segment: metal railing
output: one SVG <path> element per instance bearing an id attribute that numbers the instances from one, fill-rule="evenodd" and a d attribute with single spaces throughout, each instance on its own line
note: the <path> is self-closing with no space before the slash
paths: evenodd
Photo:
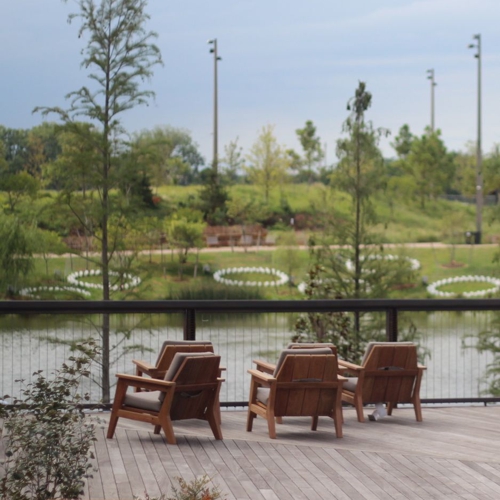
<path id="1" fill-rule="evenodd" d="M 488 331 L 500 333 L 500 299 L 412 300 L 367 300 L 240 301 L 0 301 L 0 394 L 18 395 L 18 379 L 30 380 L 35 371 L 51 372 L 70 356 L 72 343 L 85 338 L 98 338 L 102 316 L 107 313 L 111 319 L 111 372 L 134 372 L 133 357 L 153 363 L 164 339 L 211 340 L 226 369 L 221 401 L 227 406 L 240 406 L 246 404 L 249 381 L 247 370 L 252 367 L 252 360 L 257 358 L 275 361 L 280 351 L 294 336 L 294 322 L 300 314 L 342 312 L 349 314 L 362 313 L 383 326 L 381 332 L 388 341 L 397 341 L 410 323 L 421 351 L 427 354 L 424 362 L 428 366 L 421 393 L 424 402 L 432 403 L 471 402 L 496 402 L 500 400 L 487 394 L 488 383 L 484 377 L 494 358 L 491 352 L 480 352 L 473 346 L 480 332 Z M 91 393 L 93 401 L 98 402 L 100 393 L 98 385 L 90 380 L 82 391 Z M 92 374 L 95 379 L 99 379 L 99 370 L 96 366 Z"/>

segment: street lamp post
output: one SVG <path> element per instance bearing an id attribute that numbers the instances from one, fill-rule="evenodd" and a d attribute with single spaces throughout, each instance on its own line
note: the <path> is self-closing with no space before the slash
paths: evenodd
<path id="1" fill-rule="evenodd" d="M 437 84 L 436 82 L 435 84 L 435 74 L 434 69 L 430 69 L 428 70 L 427 71 L 427 78 L 430 80 L 431 84 L 431 132 L 434 132 L 435 128 L 435 91 L 434 89 Z"/>
<path id="2" fill-rule="evenodd" d="M 217 76 L 218 61 L 222 60 L 222 58 L 218 56 L 217 47 L 217 39 L 212 39 L 207 42 L 212 45 L 212 47 L 209 52 L 214 54 L 214 91 L 213 102 L 214 106 L 213 125 L 213 165 L 214 173 L 217 179 L 218 169 L 218 74 Z"/>
<path id="3" fill-rule="evenodd" d="M 481 243 L 482 219 L 483 197 L 484 197 L 483 188 L 482 163 L 481 134 L 481 34 L 477 34 L 473 36 L 475 43 L 471 43 L 468 47 L 477 49 L 477 51 L 474 55 L 478 62 L 477 91 L 477 145 L 476 176 L 476 243 Z"/>

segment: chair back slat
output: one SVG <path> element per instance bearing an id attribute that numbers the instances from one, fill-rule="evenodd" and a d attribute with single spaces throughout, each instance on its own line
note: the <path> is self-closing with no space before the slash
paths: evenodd
<path id="1" fill-rule="evenodd" d="M 276 416 L 321 416 L 330 415 L 334 407 L 340 384 L 337 375 L 337 357 L 331 354 L 288 354 L 276 376 L 277 380 L 276 399 L 274 410 Z"/>
<path id="2" fill-rule="evenodd" d="M 372 346 L 366 358 L 364 365 L 365 371 L 364 375 L 362 399 L 364 403 L 388 402 L 399 403 L 411 402 L 417 374 L 417 352 L 415 344 L 387 343 Z"/>
<path id="3" fill-rule="evenodd" d="M 170 412 L 170 419 L 177 420 L 195 418 L 203 418 L 209 404 L 214 401 L 214 396 L 219 386 L 218 377 L 220 360 L 220 356 L 209 356 L 187 357 L 183 362 L 173 380 L 176 384 L 175 391 Z"/>

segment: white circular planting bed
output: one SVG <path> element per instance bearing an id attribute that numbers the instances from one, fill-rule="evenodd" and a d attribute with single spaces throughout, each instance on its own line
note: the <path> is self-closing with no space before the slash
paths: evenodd
<path id="1" fill-rule="evenodd" d="M 93 283 L 82 280 L 80 278 L 95 276 L 99 276 L 102 274 L 101 270 L 97 269 L 95 270 L 86 270 L 75 272 L 69 275 L 67 281 L 73 285 L 93 289 L 103 289 L 102 283 Z M 124 273 L 123 278 L 128 281 L 120 285 L 116 284 L 111 286 L 110 289 L 114 291 L 125 290 L 138 286 L 141 282 L 139 277 Z M 119 272 L 109 271 L 110 276 L 120 276 Z"/>
<path id="2" fill-rule="evenodd" d="M 265 287 L 272 286 L 280 286 L 285 284 L 290 280 L 287 274 L 276 269 L 264 267 L 236 267 L 234 268 L 229 268 L 218 270 L 213 274 L 213 278 L 220 283 L 233 286 L 250 286 L 257 287 L 261 286 Z M 257 273 L 274 276 L 278 278 L 277 280 L 255 281 L 250 281 L 230 279 L 225 276 L 236 274 L 242 274 L 244 273 Z"/>
<path id="3" fill-rule="evenodd" d="M 38 296 L 37 294 L 41 292 L 52 292 L 50 293 L 59 292 L 72 292 L 80 294 L 87 297 L 91 297 L 91 293 L 87 290 L 79 287 L 65 286 L 40 286 L 36 287 L 30 287 L 19 290 L 19 294 L 22 296 L 37 298 Z"/>
<path id="4" fill-rule="evenodd" d="M 427 288 L 427 291 L 432 295 L 444 298 L 452 298 L 459 294 L 452 292 L 448 292 L 437 289 L 442 286 L 456 283 L 473 282 L 482 282 L 489 283 L 493 286 L 486 289 L 467 292 L 462 292 L 461 295 L 467 298 L 474 298 L 485 297 L 491 294 L 497 293 L 500 289 L 500 279 L 486 276 L 474 275 L 464 275 L 451 278 L 443 279 L 430 284 Z"/>

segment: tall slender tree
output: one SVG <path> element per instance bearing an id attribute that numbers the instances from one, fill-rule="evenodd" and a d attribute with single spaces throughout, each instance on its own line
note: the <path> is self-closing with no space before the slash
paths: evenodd
<path id="1" fill-rule="evenodd" d="M 304 128 L 295 130 L 301 144 L 304 154 L 304 165 L 307 169 L 307 175 L 308 183 L 311 184 L 313 180 L 314 173 L 314 169 L 324 157 L 324 153 L 321 145 L 321 141 L 320 137 L 316 135 L 316 128 L 311 120 L 307 120 L 305 124 Z"/>
<path id="2" fill-rule="evenodd" d="M 149 17 L 146 12 L 147 0 L 77 0 L 78 12 L 69 15 L 69 21 L 77 20 L 81 22 L 78 37 L 88 40 L 83 52 L 82 67 L 90 69 L 89 77 L 92 82 L 91 87 L 84 86 L 66 96 L 70 103 L 69 110 L 58 107 L 43 107 L 34 109 L 44 115 L 55 113 L 74 133 L 79 134 L 83 141 L 90 141 L 99 152 L 100 161 L 92 166 L 99 177 L 97 188 L 99 196 L 99 233 L 101 251 L 100 264 L 102 274 L 103 300 L 110 300 L 110 264 L 114 253 L 109 233 L 109 222 L 112 211 L 111 192 L 117 182 L 117 164 L 124 131 L 121 120 L 122 113 L 137 106 L 145 104 L 154 96 L 152 90 L 142 90 L 140 84 L 152 76 L 152 68 L 161 61 L 160 49 L 153 43 L 158 34 L 145 30 Z M 108 402 L 110 398 L 109 360 L 110 346 L 109 338 L 110 334 L 109 316 L 104 314 L 102 332 L 102 394 L 104 402 Z M 90 121 L 98 131 L 97 135 L 88 133 L 76 122 L 83 119 Z"/>
<path id="3" fill-rule="evenodd" d="M 353 98 L 349 100 L 347 108 L 350 113 L 343 126 L 344 137 L 337 142 L 337 154 L 339 162 L 332 176 L 332 184 L 337 190 L 330 197 L 318 201 L 318 221 L 323 223 L 323 232 L 311 241 L 311 254 L 313 259 L 306 292 L 309 298 L 380 298 L 387 297 L 394 285 L 406 284 L 412 277 L 412 271 L 406 259 L 384 259 L 382 239 L 375 229 L 378 220 L 372 199 L 384 188 L 384 159 L 377 145 L 381 136 L 389 132 L 384 129 L 377 129 L 364 117 L 371 104 L 372 95 L 360 81 Z M 363 326 L 359 314 L 355 314 L 352 329 L 345 321 L 344 315 L 332 314 L 321 318 L 314 314 L 299 323 L 297 331 L 306 339 L 313 332 L 312 338 L 334 340 L 340 347 L 343 354 L 355 358 L 363 351 L 363 342 L 368 334 L 362 328 L 371 328 L 370 336 L 378 328 L 366 321 Z M 350 211 L 342 211 L 335 202 L 334 196 L 350 197 Z"/>

